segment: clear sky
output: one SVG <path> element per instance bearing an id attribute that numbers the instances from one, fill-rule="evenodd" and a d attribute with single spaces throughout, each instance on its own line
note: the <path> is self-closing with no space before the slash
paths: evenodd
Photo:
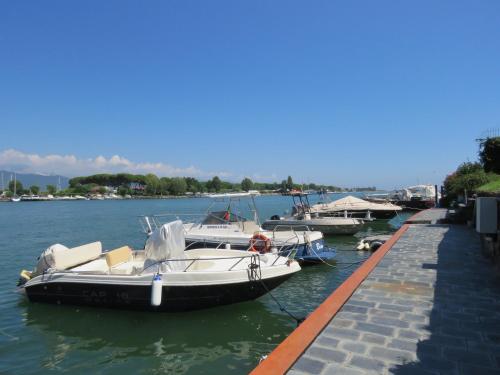
<path id="1" fill-rule="evenodd" d="M 233 1 L 122 1 L 0 1 L 0 167 L 71 175 L 94 171 L 150 170 L 162 175 L 193 175 L 203 178 L 215 173 L 236 181 L 247 175 L 257 180 L 278 181 L 291 174 L 296 182 L 314 182 L 350 186 L 372 186 L 390 188 L 425 182 L 438 183 L 461 162 L 478 158 L 476 139 L 488 128 L 500 127 L 500 1 Z"/>

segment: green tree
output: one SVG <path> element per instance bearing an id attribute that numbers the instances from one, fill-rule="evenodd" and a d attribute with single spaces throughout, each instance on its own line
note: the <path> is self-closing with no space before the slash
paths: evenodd
<path id="1" fill-rule="evenodd" d="M 465 162 L 461 164 L 453 174 L 447 176 L 444 182 L 444 188 L 447 194 L 453 197 L 463 194 L 465 190 L 472 192 L 478 187 L 485 184 L 489 181 L 488 176 L 484 171 L 480 163 Z"/>
<path id="2" fill-rule="evenodd" d="M 146 193 L 150 195 L 155 195 L 160 192 L 159 191 L 160 185 L 160 181 L 156 175 L 152 174 L 147 174 L 145 177 L 146 189 Z"/>
<path id="3" fill-rule="evenodd" d="M 211 181 L 211 186 L 214 191 L 215 189 L 215 192 L 219 192 L 220 191 L 222 186 L 222 182 L 218 176 L 215 176 Z"/>
<path id="4" fill-rule="evenodd" d="M 253 188 L 253 184 L 254 185 L 252 180 L 248 178 L 244 178 L 241 183 L 241 186 L 242 190 L 247 191 L 247 192 Z"/>
<path id="5" fill-rule="evenodd" d="M 169 191 L 172 195 L 176 195 L 176 196 L 185 194 L 187 189 L 187 184 L 184 178 L 176 177 L 177 178 L 172 178 Z"/>
<path id="6" fill-rule="evenodd" d="M 294 184 L 291 176 L 288 176 L 286 184 L 287 189 L 292 190 L 294 186 Z"/>
<path id="7" fill-rule="evenodd" d="M 492 137 L 485 140 L 481 142 L 479 155 L 482 164 L 484 168 L 485 172 L 492 172 L 500 174 L 500 137 Z"/>
<path id="8" fill-rule="evenodd" d="M 12 193 L 16 192 L 16 194 L 20 194 L 19 195 L 23 193 L 23 187 L 22 183 L 18 180 L 15 181 L 13 180 L 9 182 L 9 191 L 13 192 Z M 14 187 L 15 185 L 15 189 Z"/>
<path id="9" fill-rule="evenodd" d="M 46 185 L 46 189 L 49 194 L 54 195 L 56 193 L 57 189 L 55 185 L 48 184 L 50 185 Z"/>
<path id="10" fill-rule="evenodd" d="M 187 186 L 187 191 L 194 193 L 200 192 L 203 190 L 202 187 L 200 183 L 197 179 L 190 177 L 186 177 L 185 179 Z"/>
<path id="11" fill-rule="evenodd" d="M 159 189 L 161 194 L 168 195 L 170 192 L 171 180 L 172 179 L 167 177 L 164 177 L 160 178 L 160 187 Z"/>
<path id="12" fill-rule="evenodd" d="M 39 194 L 40 190 L 39 186 L 35 185 L 31 185 L 33 186 L 30 186 L 29 190 L 30 190 L 32 194 L 37 195 Z"/>
<path id="13" fill-rule="evenodd" d="M 127 185 L 123 185 L 119 187 L 117 191 L 119 195 L 124 196 L 128 194 L 130 194 L 130 190 L 128 186 Z"/>

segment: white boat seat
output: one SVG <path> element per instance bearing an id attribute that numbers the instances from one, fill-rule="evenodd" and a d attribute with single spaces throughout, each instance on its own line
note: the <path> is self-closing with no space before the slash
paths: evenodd
<path id="1" fill-rule="evenodd" d="M 133 259 L 132 258 L 132 251 L 129 246 L 125 246 L 118 248 L 111 251 L 107 252 L 105 256 L 107 264 L 110 269 L 122 263 L 128 262 Z"/>
<path id="2" fill-rule="evenodd" d="M 75 267 L 70 270 L 77 272 L 95 272 L 101 274 L 107 274 L 109 270 L 109 266 L 108 268 L 105 258 L 99 258 L 76 267 Z"/>
<path id="3" fill-rule="evenodd" d="M 72 248 L 65 251 L 55 252 L 52 254 L 54 263 L 53 268 L 60 270 L 68 269 L 76 266 L 80 264 L 85 264 L 94 259 L 98 258 L 102 253 L 102 247 L 101 242 L 95 242 L 84 245 Z"/>

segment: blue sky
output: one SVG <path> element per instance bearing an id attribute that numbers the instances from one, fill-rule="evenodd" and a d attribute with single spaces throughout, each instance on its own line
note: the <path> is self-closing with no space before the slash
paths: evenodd
<path id="1" fill-rule="evenodd" d="M 500 1 L 354 1 L 133 1 L 114 1 L 0 2 L 0 166 L 70 175 L 96 171 L 151 170 L 163 175 L 189 174 L 204 178 L 215 172 L 232 181 L 247 175 L 257 180 L 278 181 L 291 174 L 297 182 L 315 182 L 349 186 L 373 185 L 390 188 L 425 182 L 438 183 L 462 161 L 477 159 L 476 139 L 488 128 L 500 127 Z"/>

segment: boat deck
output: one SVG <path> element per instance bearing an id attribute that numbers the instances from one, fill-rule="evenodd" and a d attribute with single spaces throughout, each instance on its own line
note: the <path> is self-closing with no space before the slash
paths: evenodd
<path id="1" fill-rule="evenodd" d="M 432 209 L 416 215 L 408 222 L 424 222 L 424 224 L 406 224 L 347 280 L 253 371 L 254 375 L 268 373 L 311 374 L 500 374 L 500 275 L 481 253 L 479 238 L 473 230 L 464 226 L 434 224 L 447 213 L 440 209 Z"/>

